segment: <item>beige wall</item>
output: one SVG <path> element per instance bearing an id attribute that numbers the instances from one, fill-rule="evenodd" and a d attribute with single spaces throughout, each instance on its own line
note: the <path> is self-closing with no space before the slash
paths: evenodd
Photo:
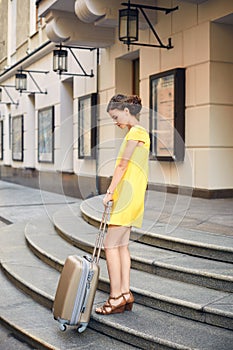
<path id="1" fill-rule="evenodd" d="M 187 86 L 186 90 L 187 94 L 186 105 L 186 146 L 194 152 L 194 165 L 195 171 L 194 176 L 195 186 L 199 188 L 217 189 L 218 188 L 231 188 L 233 185 L 232 181 L 233 157 L 233 139 L 232 135 L 233 125 L 233 88 L 231 76 L 233 76 L 233 47 L 230 43 L 233 36 L 233 26 L 223 24 L 207 22 L 201 25 L 202 29 L 196 39 L 201 43 L 204 37 L 207 36 L 208 50 L 206 53 L 206 63 L 204 55 L 201 63 L 199 59 L 196 63 L 189 61 L 194 64 L 187 69 Z M 195 50 L 188 53 L 191 58 Z M 222 178 L 218 175 L 222 171 Z M 204 25 L 207 33 L 205 36 Z"/>
<path id="2" fill-rule="evenodd" d="M 16 33 L 16 44 L 18 48 L 23 42 L 27 40 L 29 31 L 29 27 L 30 21 L 29 23 L 30 16 L 29 18 L 30 10 L 30 0 L 21 0 L 17 2 L 17 14 Z"/>
<path id="3" fill-rule="evenodd" d="M 216 22 L 222 17 L 233 13 L 233 2 L 228 0 L 208 0 L 198 5 L 194 3 L 174 0 L 157 0 L 156 5 L 166 7 L 179 5 L 179 10 L 167 15 L 157 11 L 155 28 L 164 44 L 171 36 L 174 47 L 172 50 L 134 46 L 130 46 L 130 51 L 118 39 L 118 31 L 115 27 L 115 40 L 113 45 L 100 50 L 100 62 L 98 82 L 99 96 L 99 124 L 99 154 L 98 163 L 99 175 L 107 178 L 112 175 L 113 166 L 119 145 L 119 140 L 124 136 L 123 132 L 114 127 L 106 111 L 106 104 L 115 93 L 131 93 L 132 67 L 132 60 L 139 56 L 140 62 L 140 95 L 144 106 L 141 115 L 141 124 L 149 129 L 149 102 L 150 98 L 149 83 L 150 75 L 178 67 L 186 68 L 185 157 L 183 162 L 166 162 L 150 161 L 149 182 L 155 184 L 181 187 L 186 186 L 198 189 L 226 189 L 233 188 L 233 86 L 232 82 L 233 70 L 233 26 Z M 60 79 L 52 70 L 52 53 L 47 51 L 44 57 L 39 57 L 35 63 L 26 67 L 34 69 L 48 69 L 51 73 L 47 76 L 38 76 L 41 86 L 48 89 L 48 95 L 35 96 L 34 106 L 28 107 L 28 98 L 25 93 L 20 98 L 20 107 L 1 105 L 2 115 L 28 113 L 34 108 L 36 122 L 37 110 L 50 105 L 55 105 L 56 126 L 62 123 L 63 105 L 68 95 L 69 104 L 73 100 L 73 107 L 64 110 L 68 115 L 73 110 L 73 164 L 69 158 L 67 169 L 83 176 L 95 177 L 96 167 L 96 160 L 81 160 L 77 159 L 78 97 L 95 92 L 97 84 L 96 75 L 94 79 L 86 78 L 72 78 L 72 88 L 62 90 L 62 84 L 71 84 L 70 80 Z M 19 0 L 17 10 L 17 51 L 14 59 L 19 60 L 26 55 L 27 48 L 35 49 L 48 39 L 43 26 L 36 34 L 29 36 L 29 0 Z M 97 63 L 94 55 L 79 53 L 80 57 L 88 72 Z M 57 170 L 62 161 L 58 153 L 61 137 L 56 139 L 56 157 L 59 161 L 54 165 L 40 165 L 42 170 Z M 147 28 L 140 31 L 140 42 L 155 43 L 155 39 Z M 0 11 L 0 39 L 7 27 L 7 16 L 3 17 Z M 6 46 L 0 46 L 0 65 L 4 65 L 2 59 L 7 55 Z M 38 168 L 35 149 L 31 162 Z M 10 154 L 6 149 L 7 161 L 10 165 Z M 70 71 L 76 71 L 76 64 L 70 66 Z M 13 74 L 5 83 L 13 83 Z M 26 131 L 29 135 L 31 126 L 27 124 Z M 25 166 L 25 164 L 14 163 L 15 167 Z M 66 137 L 70 134 L 70 125 Z M 106 27 L 106 32 L 110 29 L 112 34 L 112 29 Z M 16 92 L 12 94 L 16 99 Z M 27 165 L 30 163 L 28 155 Z"/>
<path id="4" fill-rule="evenodd" d="M 3 1 L 5 2 L 1 2 L 0 9 L 0 69 L 3 69 L 5 64 L 6 64 L 7 48 L 7 29 L 8 21 L 7 12 L 7 8 L 8 6 L 7 1 Z"/>
<path id="5" fill-rule="evenodd" d="M 145 47 L 141 47 L 139 51 L 140 63 L 140 92 L 145 108 L 149 109 L 149 76 L 165 70 L 180 67 L 186 67 L 186 155 L 183 163 L 170 163 L 150 161 L 150 182 L 153 183 L 180 186 L 186 186 L 203 189 L 233 188 L 233 139 L 232 135 L 233 125 L 233 86 L 232 82 L 233 70 L 233 47 L 232 43 L 233 31 L 233 26 L 211 22 L 229 13 L 233 6 L 227 1 L 222 1 L 219 7 L 219 1 L 212 0 L 199 5 L 177 1 L 158 1 L 158 6 L 174 6 L 179 5 L 179 10 L 167 16 L 162 13 L 158 12 L 158 21 L 156 28 L 164 44 L 171 35 L 174 48 L 170 50 L 165 50 Z M 113 94 L 120 91 L 128 93 L 128 74 L 123 72 L 128 70 L 129 62 L 125 63 L 124 58 L 127 53 L 127 48 L 116 39 L 116 44 L 106 51 L 103 55 L 104 64 L 101 69 L 101 83 L 100 87 L 102 103 L 106 103 Z M 155 40 L 147 30 L 140 33 L 140 40 L 153 43 Z M 149 127 L 148 114 L 144 113 L 141 120 L 145 127 Z M 112 169 L 105 167 L 105 175 L 110 175 Z M 131 46 L 130 51 L 138 50 L 138 47 Z M 105 158 L 109 155 L 103 150 Z"/>

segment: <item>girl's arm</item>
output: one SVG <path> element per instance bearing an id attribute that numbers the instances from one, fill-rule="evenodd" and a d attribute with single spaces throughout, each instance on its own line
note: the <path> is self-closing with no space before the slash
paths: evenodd
<path id="1" fill-rule="evenodd" d="M 113 177 L 109 187 L 108 190 L 109 193 L 106 194 L 103 200 L 104 205 L 107 205 L 108 202 L 112 200 L 113 194 L 118 184 L 122 178 L 128 166 L 129 161 L 135 149 L 139 142 L 139 141 L 132 140 L 128 140 L 125 149 L 121 158 L 119 162 L 114 171 Z"/>

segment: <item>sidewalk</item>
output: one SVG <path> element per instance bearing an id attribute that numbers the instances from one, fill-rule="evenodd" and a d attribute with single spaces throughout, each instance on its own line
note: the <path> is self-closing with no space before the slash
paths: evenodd
<path id="1" fill-rule="evenodd" d="M 226 235 L 233 236 L 233 198 L 221 199 L 204 199 L 176 194 L 152 191 L 148 191 L 146 195 L 145 206 L 145 219 L 154 221 L 157 224 L 163 224 L 176 227 L 180 227 L 209 232 Z M 13 184 L 8 182 L 0 181 L 0 228 L 6 224 L 26 221 L 30 219 L 46 215 L 51 217 L 53 213 L 61 207 L 74 203 L 81 203 L 82 199 L 67 196 Z"/>
<path id="2" fill-rule="evenodd" d="M 20 325 L 23 329 L 30 330 L 30 337 L 35 337 L 50 344 L 56 345 L 60 349 L 76 349 L 89 348 L 92 341 L 89 334 L 99 337 L 98 349 L 120 349 L 116 335 L 112 339 L 106 338 L 108 328 L 103 332 L 105 325 L 100 319 L 94 320 L 99 327 L 89 330 L 82 339 L 86 346 L 77 343 L 77 337 L 69 338 L 69 347 L 67 347 L 67 333 L 57 333 L 57 328 L 52 324 L 51 311 L 40 306 L 35 300 L 44 298 L 48 304 L 53 300 L 55 287 L 59 274 L 53 265 L 58 263 L 62 266 L 66 256 L 81 247 L 72 245 L 77 233 L 82 246 L 84 241 L 88 244 L 88 240 L 91 236 L 86 234 L 85 225 L 89 226 L 83 219 L 81 229 L 73 235 L 73 224 L 66 214 L 89 201 L 48 192 L 0 181 L 0 230 L 4 238 L 1 243 L 5 256 L 4 269 L 20 283 L 23 287 L 27 286 L 35 299 L 31 299 L 16 288 L 4 277 L 1 281 L 3 289 L 1 304 L 6 306 L 2 316 L 18 327 L 18 314 L 11 312 L 17 309 L 24 321 Z M 132 273 L 132 285 L 140 302 L 135 307 L 137 318 L 144 313 L 150 313 L 145 318 L 151 326 L 149 332 L 147 325 L 144 331 L 148 339 L 143 336 L 141 341 L 146 341 L 152 337 L 160 337 L 165 341 L 171 341 L 172 335 L 163 334 L 165 323 L 182 345 L 191 341 L 214 342 L 218 339 L 226 345 L 220 347 L 216 346 L 215 349 L 230 349 L 231 330 L 222 328 L 215 319 L 218 314 L 227 322 L 232 303 L 231 294 L 223 288 L 224 282 L 228 283 L 232 273 L 228 273 L 229 265 L 225 260 L 217 261 L 185 254 L 135 242 L 131 247 L 132 253 L 137 264 L 141 263 L 139 271 L 136 266 Z M 176 228 L 179 234 L 191 228 L 194 240 L 202 241 L 204 236 L 208 237 L 204 249 L 205 255 L 207 245 L 213 245 L 217 238 L 221 242 L 232 240 L 233 234 L 233 199 L 221 199 L 209 200 L 159 192 L 148 191 L 146 196 L 144 225 L 151 220 L 158 230 L 171 225 Z M 64 239 L 55 233 L 55 227 L 60 229 L 57 219 L 71 226 L 72 242 Z M 123 333 L 125 328 L 129 329 L 137 335 L 142 333 L 141 325 L 130 321 L 126 328 L 124 319 L 124 327 L 120 328 Z M 90 201 L 99 203 L 91 207 L 95 215 L 102 210 L 101 198 L 90 198 Z M 107 273 L 105 262 L 101 268 L 101 281 L 106 283 Z M 209 320 L 213 316 L 213 323 L 202 325 L 204 311 L 208 314 Z M 26 350 L 28 345 L 16 340 L 14 348 Z M 43 257 L 39 260 L 28 245 L 28 241 Z M 11 337 L 11 332 L 2 328 L 0 338 Z M 101 289 L 98 293 L 98 302 L 106 299 Z M 119 319 L 116 319 L 112 330 L 118 332 Z M 148 272 L 151 265 L 156 269 L 156 274 Z M 89 234 L 97 230 L 93 227 L 88 227 Z M 124 347 L 137 349 L 133 339 L 131 346 Z M 11 262 L 11 252 L 18 258 Z M 172 233 L 169 243 L 175 238 L 175 233 Z M 0 344 L 5 346 L 13 349 L 10 343 L 4 344 Z M 62 230 L 67 239 L 69 231 Z M 34 219 L 32 224 L 28 226 L 30 219 Z M 5 227 L 11 223 L 18 223 L 15 225 Z M 11 297 L 8 305 L 7 303 L 9 293 Z M 166 276 L 162 274 L 166 266 Z M 52 265 L 48 264 L 47 259 L 51 260 Z M 189 275 L 184 279 L 184 272 Z M 146 288 L 144 281 L 145 277 L 147 281 Z M 53 219 L 53 224 L 47 218 Z M 114 346 L 108 344 L 114 341 Z M 191 348 L 198 348 L 192 344 Z M 228 250 L 229 244 L 225 243 Z M 143 259 L 139 260 L 143 253 Z M 204 233 L 209 231 L 213 234 Z"/>
<path id="3" fill-rule="evenodd" d="M 26 221 L 32 219 L 39 218 L 46 215 L 50 218 L 55 211 L 57 211 L 60 207 L 74 203 L 81 202 L 81 200 L 79 199 L 58 194 L 44 191 L 7 182 L 3 181 L 0 181 L 0 228 L 6 224 Z"/>

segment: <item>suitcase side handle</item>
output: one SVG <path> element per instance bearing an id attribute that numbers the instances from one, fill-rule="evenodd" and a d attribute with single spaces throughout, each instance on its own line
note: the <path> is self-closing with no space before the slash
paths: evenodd
<path id="1" fill-rule="evenodd" d="M 112 205 L 112 201 L 110 201 L 107 206 L 105 206 L 100 224 L 98 233 L 97 234 L 95 245 L 92 256 L 92 260 L 96 262 L 98 264 L 102 247 L 104 238 L 107 228 L 107 223 L 110 212 L 111 207 Z"/>

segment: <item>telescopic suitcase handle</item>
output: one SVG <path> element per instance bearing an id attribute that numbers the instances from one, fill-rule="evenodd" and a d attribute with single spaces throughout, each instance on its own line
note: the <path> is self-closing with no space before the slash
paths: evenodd
<path id="1" fill-rule="evenodd" d="M 102 247 L 104 238 L 106 232 L 108 217 L 110 213 L 110 209 L 112 205 L 112 201 L 109 201 L 107 205 L 105 206 L 104 210 L 97 235 L 95 245 L 92 256 L 92 260 L 96 262 L 98 264 Z"/>

